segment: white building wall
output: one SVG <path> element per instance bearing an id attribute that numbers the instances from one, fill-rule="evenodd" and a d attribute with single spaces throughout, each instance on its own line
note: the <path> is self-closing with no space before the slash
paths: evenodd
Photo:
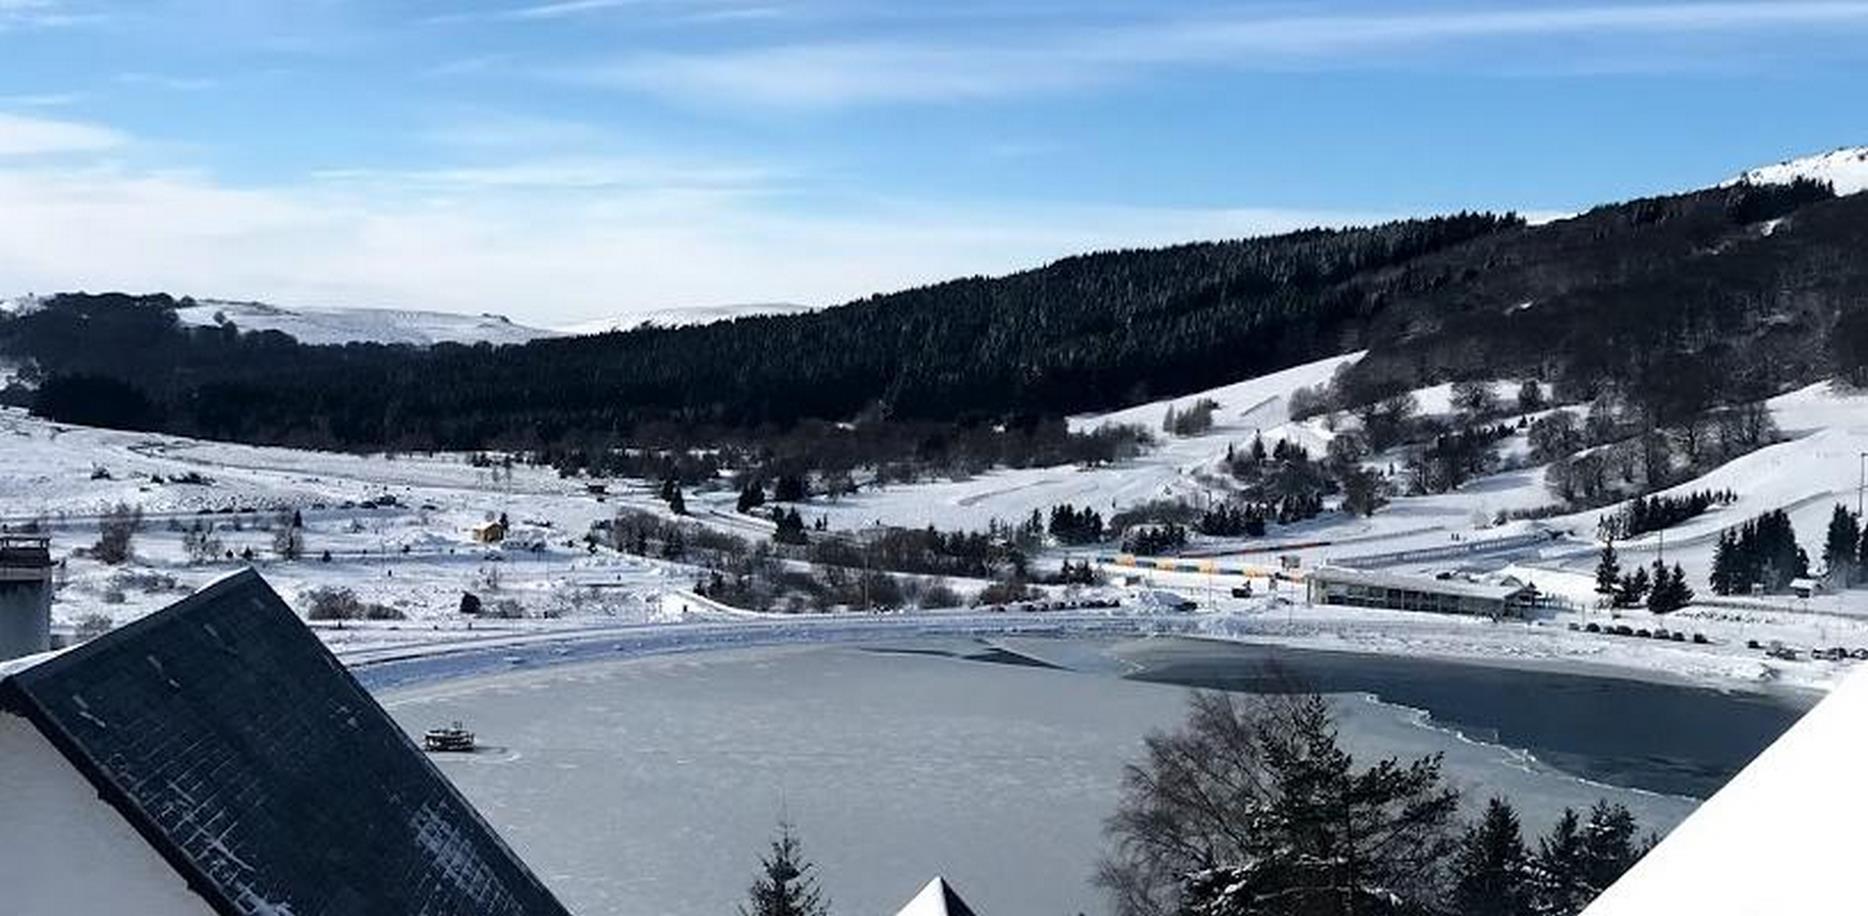
<path id="1" fill-rule="evenodd" d="M 11 916 L 213 916 L 212 911 L 118 813 L 103 802 L 82 775 L 25 719 L 0 712 L 0 910 Z"/>

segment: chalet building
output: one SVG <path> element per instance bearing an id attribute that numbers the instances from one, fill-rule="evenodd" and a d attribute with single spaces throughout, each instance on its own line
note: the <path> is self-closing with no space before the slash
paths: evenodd
<path id="1" fill-rule="evenodd" d="M 250 570 L 226 578 L 160 612 L 66 651 L 0 663 L 0 909 L 10 916 L 129 913 L 145 916 L 455 916 L 568 916 L 552 894 L 261 578 Z"/>
<path id="2" fill-rule="evenodd" d="M 473 525 L 470 529 L 470 536 L 474 542 L 484 544 L 494 544 L 502 542 L 505 538 L 507 533 L 507 526 L 498 521 L 485 521 Z"/>
<path id="3" fill-rule="evenodd" d="M 1481 616 L 1497 618 L 1525 616 L 1541 604 L 1541 597 L 1534 586 L 1512 580 L 1495 583 L 1477 582 L 1461 578 L 1444 578 L 1324 566 L 1312 571 L 1307 578 L 1307 595 L 1310 603 Z"/>

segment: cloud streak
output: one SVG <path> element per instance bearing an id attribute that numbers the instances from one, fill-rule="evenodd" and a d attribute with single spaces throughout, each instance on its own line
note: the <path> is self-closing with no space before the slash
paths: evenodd
<path id="1" fill-rule="evenodd" d="M 1750 42 L 1767 32 L 1846 34 L 1868 31 L 1868 2 L 1828 0 L 1824 2 L 1730 2 L 1526 8 L 1504 10 L 1438 9 L 1402 12 L 1162 19 L 1094 27 L 1061 26 L 1005 38 L 993 32 L 984 40 L 883 37 L 849 41 L 762 46 L 722 51 L 638 54 L 556 73 L 578 82 L 714 103 L 805 108 L 888 102 L 926 102 L 975 99 L 1077 88 L 1131 78 L 1156 68 L 1198 66 L 1252 69 L 1383 66 L 1426 50 L 1449 49 L 1465 51 L 1535 39 L 1622 41 L 1632 62 L 1654 50 L 1645 43 L 1665 38 Z"/>
<path id="2" fill-rule="evenodd" d="M 0 157 L 17 157 L 75 153 L 91 153 L 119 148 L 128 144 L 128 136 L 112 129 L 88 123 L 32 117 L 0 112 Z"/>
<path id="3" fill-rule="evenodd" d="M 544 325 L 631 314 L 677 303 L 787 300 L 820 305 L 954 276 L 1011 271 L 1081 251 L 1375 221 L 1389 214 L 1247 209 L 1175 209 L 872 201 L 838 212 L 795 212 L 762 190 L 764 176 L 662 165 L 658 171 L 608 164 L 531 163 L 414 173 L 347 172 L 296 185 L 239 188 L 203 175 L 139 170 L 114 165 L 10 166 L 0 163 L 0 272 L 18 292 L 87 289 L 157 290 L 296 305 L 360 305 L 510 312 Z"/>

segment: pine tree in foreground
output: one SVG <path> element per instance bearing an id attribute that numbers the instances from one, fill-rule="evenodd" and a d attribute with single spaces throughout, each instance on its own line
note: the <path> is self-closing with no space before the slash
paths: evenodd
<path id="1" fill-rule="evenodd" d="M 768 855 L 761 860 L 761 874 L 749 888 L 750 906 L 742 905 L 739 909 L 740 916 L 828 916 L 829 907 L 816 883 L 813 864 L 804 858 L 800 842 L 789 821 L 780 820 L 779 836 L 772 841 Z"/>
<path id="2" fill-rule="evenodd" d="M 1530 913 L 1532 904 L 1529 855 L 1523 843 L 1519 819 L 1509 802 L 1494 797 L 1488 804 L 1481 820 L 1467 829 L 1461 840 L 1453 865 L 1455 906 L 1461 916 L 1525 916 Z"/>
<path id="3" fill-rule="evenodd" d="M 1596 889 L 1589 884 L 1588 853 L 1581 819 L 1574 809 L 1567 807 L 1546 836 L 1541 839 L 1535 860 L 1533 884 L 1538 913 L 1550 916 L 1575 916 L 1594 899 Z"/>

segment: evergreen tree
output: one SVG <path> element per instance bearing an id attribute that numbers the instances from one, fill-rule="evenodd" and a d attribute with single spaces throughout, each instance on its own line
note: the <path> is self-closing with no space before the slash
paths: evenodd
<path id="1" fill-rule="evenodd" d="M 1675 608 L 1670 604 L 1676 594 L 1671 571 L 1657 558 L 1653 565 L 1652 583 L 1647 598 L 1647 608 L 1657 614 L 1666 614 Z"/>
<path id="2" fill-rule="evenodd" d="M 1613 540 L 1603 543 L 1595 573 L 1596 583 L 1596 592 L 1606 600 L 1617 594 L 1621 578 L 1621 572 Z"/>
<path id="3" fill-rule="evenodd" d="M 1715 544 L 1709 583 L 1716 595 L 1729 595 L 1737 591 L 1735 564 L 1735 547 L 1733 535 L 1729 530 L 1721 531 Z"/>
<path id="4" fill-rule="evenodd" d="M 1390 758 L 1360 769 L 1339 745 L 1328 702 L 1319 696 L 1256 696 L 1196 692 L 1185 728 L 1147 738 L 1145 759 L 1125 771 L 1123 800 L 1105 829 L 1113 842 L 1096 880 L 1123 901 L 1117 912 L 1218 915 L 1355 913 L 1369 915 L 1424 912 L 1444 898 L 1446 864 L 1458 844 L 1450 831 L 1457 813 L 1458 793 L 1443 782 L 1438 756 L 1406 762 Z"/>
<path id="5" fill-rule="evenodd" d="M 803 476 L 798 474 L 785 474 L 780 477 L 775 485 L 772 500 L 780 502 L 802 502 L 808 498 L 808 486 Z"/>
<path id="6" fill-rule="evenodd" d="M 1534 866 L 1534 886 L 1536 911 L 1543 916 L 1576 916 L 1595 898 L 1596 889 L 1590 885 L 1587 847 L 1581 819 L 1574 809 L 1566 808 L 1548 834 L 1540 840 Z"/>
<path id="7" fill-rule="evenodd" d="M 672 492 L 668 502 L 670 510 L 676 515 L 688 515 L 683 494 L 679 487 L 675 487 Z"/>
<path id="8" fill-rule="evenodd" d="M 1513 808 L 1504 799 L 1492 798 L 1480 821 L 1468 828 L 1461 840 L 1453 864 L 1455 910 L 1463 916 L 1527 916 L 1531 912 L 1532 892 L 1529 856 L 1523 842 L 1519 820 Z"/>
<path id="9" fill-rule="evenodd" d="M 1638 826 L 1631 812 L 1625 806 L 1602 800 L 1593 807 L 1583 831 L 1583 875 L 1593 895 L 1599 893 L 1617 880 L 1638 860 L 1645 850 L 1636 838 Z"/>
<path id="10" fill-rule="evenodd" d="M 1862 536 L 1860 520 L 1843 505 L 1837 504 L 1834 508 L 1828 527 L 1822 556 L 1832 587 L 1845 588 L 1855 583 L 1856 577 L 1856 561 Z"/>
<path id="11" fill-rule="evenodd" d="M 827 916 L 830 908 L 813 876 L 815 866 L 804 857 L 801 844 L 789 822 L 781 820 L 778 837 L 772 841 L 768 854 L 762 858 L 760 875 L 749 888 L 749 905 L 739 907 L 740 916 Z"/>
<path id="12" fill-rule="evenodd" d="M 1645 567 L 1636 567 L 1633 571 L 1623 576 L 1614 597 L 1614 604 L 1618 607 L 1638 607 L 1650 593 L 1654 586 Z"/>
<path id="13" fill-rule="evenodd" d="M 1696 595 L 1688 584 L 1682 567 L 1677 562 L 1673 568 L 1670 584 L 1670 601 L 1672 610 L 1677 610 L 1683 608 L 1692 603 Z"/>
<path id="14" fill-rule="evenodd" d="M 780 509 L 774 513 L 774 520 L 777 526 L 773 536 L 775 542 L 787 544 L 804 544 L 807 540 L 803 518 L 796 508 L 788 510 Z"/>
<path id="15" fill-rule="evenodd" d="M 763 484 L 756 478 L 750 478 L 742 488 L 737 500 L 736 507 L 737 511 L 743 514 L 764 504 L 766 500 Z"/>

